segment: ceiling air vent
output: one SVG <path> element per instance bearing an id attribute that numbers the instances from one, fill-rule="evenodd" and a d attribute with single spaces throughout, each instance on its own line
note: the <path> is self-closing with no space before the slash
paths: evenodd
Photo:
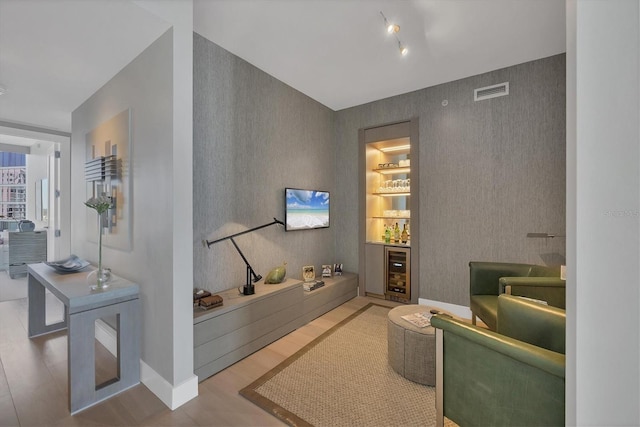
<path id="1" fill-rule="evenodd" d="M 506 82 L 494 85 L 476 89 L 474 91 L 474 101 L 479 101 L 497 97 L 504 96 L 509 94 L 509 82 Z"/>

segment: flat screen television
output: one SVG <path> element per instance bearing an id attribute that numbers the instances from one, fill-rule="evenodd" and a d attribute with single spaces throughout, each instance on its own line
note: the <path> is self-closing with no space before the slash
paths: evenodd
<path id="1" fill-rule="evenodd" d="M 285 230 L 287 231 L 311 229 L 328 228 L 330 223 L 330 193 L 327 191 L 309 190 L 292 188 L 285 188 Z"/>

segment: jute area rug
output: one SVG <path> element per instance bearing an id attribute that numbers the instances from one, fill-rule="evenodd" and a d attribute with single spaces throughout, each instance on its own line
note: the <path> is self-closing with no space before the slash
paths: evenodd
<path id="1" fill-rule="evenodd" d="M 435 388 L 421 385 L 404 379 L 389 366 L 387 358 L 387 316 L 389 308 L 370 303 L 329 330 L 250 385 L 240 391 L 241 395 L 292 426 L 426 426 L 435 425 Z"/>

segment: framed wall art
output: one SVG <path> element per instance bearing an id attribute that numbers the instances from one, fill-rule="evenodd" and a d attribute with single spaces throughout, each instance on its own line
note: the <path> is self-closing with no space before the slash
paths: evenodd
<path id="1" fill-rule="evenodd" d="M 86 200 L 95 197 L 110 197 L 112 204 L 108 211 L 96 219 L 95 213 L 87 209 L 87 232 L 90 239 L 98 235 L 98 226 L 103 228 L 103 246 L 124 250 L 131 250 L 132 245 L 131 214 L 132 209 L 131 190 L 131 175 L 129 170 L 130 160 L 130 109 L 126 109 L 98 126 L 86 135 L 86 159 L 85 164 Z"/>

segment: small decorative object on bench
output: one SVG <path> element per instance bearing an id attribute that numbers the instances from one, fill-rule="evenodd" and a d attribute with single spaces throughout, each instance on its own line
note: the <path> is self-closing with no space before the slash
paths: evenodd
<path id="1" fill-rule="evenodd" d="M 286 262 L 283 262 L 283 265 L 275 268 L 270 271 L 267 275 L 264 281 L 265 284 L 277 284 L 282 283 L 286 275 Z"/>
<path id="2" fill-rule="evenodd" d="M 312 291 L 321 287 L 325 285 L 324 281 L 319 281 L 308 282 L 303 284 L 303 289 L 306 291 Z"/>
<path id="3" fill-rule="evenodd" d="M 199 300 L 200 307 L 205 310 L 206 310 L 224 305 L 223 304 L 223 298 L 220 296 L 216 294 L 217 295 L 212 295 L 204 297 L 200 299 Z"/>
<path id="4" fill-rule="evenodd" d="M 315 281 L 315 271 L 314 266 L 310 265 L 306 266 L 303 266 L 302 269 L 303 280 L 306 282 L 311 282 Z"/>
<path id="5" fill-rule="evenodd" d="M 195 307 L 199 306 L 200 299 L 211 295 L 212 294 L 208 291 L 201 289 L 195 288 L 193 292 L 193 297 L 194 307 Z"/>
<path id="6" fill-rule="evenodd" d="M 332 269 L 331 271 L 332 266 L 330 265 L 322 265 L 322 277 L 325 278 L 325 277 L 330 278 L 332 274 Z"/>
<path id="7" fill-rule="evenodd" d="M 342 274 L 343 264 L 334 264 L 334 275 L 339 276 L 343 275 Z"/>

